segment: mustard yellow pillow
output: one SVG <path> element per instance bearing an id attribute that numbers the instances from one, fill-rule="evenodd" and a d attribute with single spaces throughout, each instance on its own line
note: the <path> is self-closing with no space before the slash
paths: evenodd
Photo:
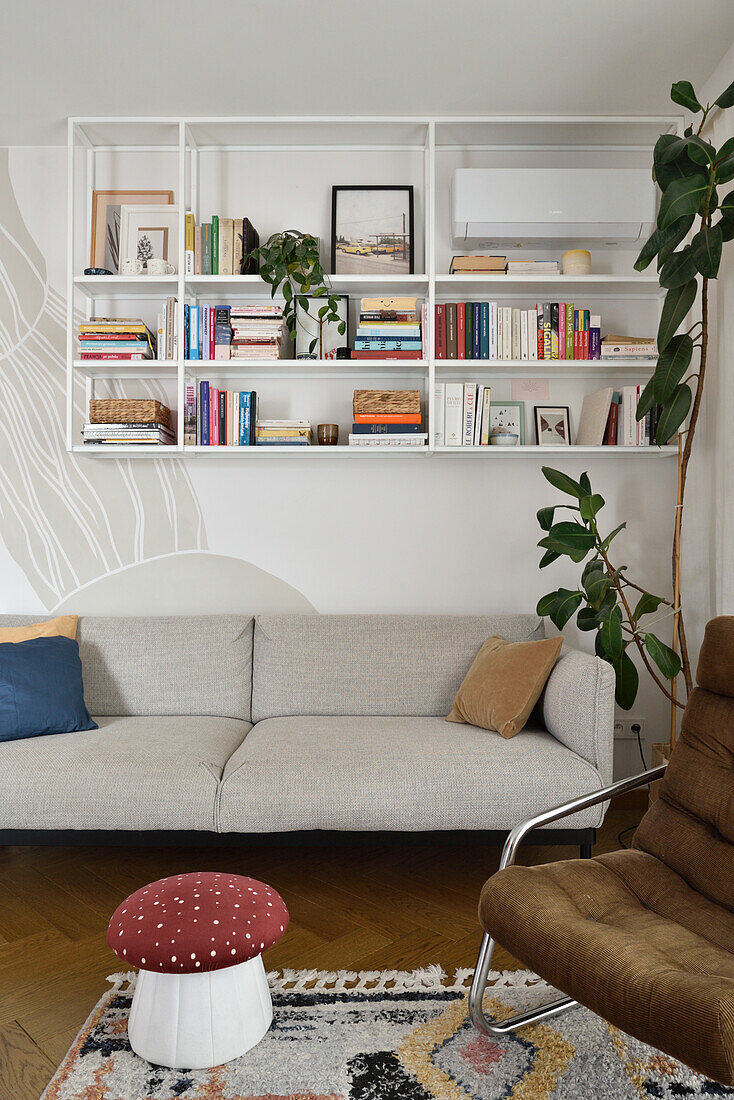
<path id="1" fill-rule="evenodd" d="M 484 729 L 498 731 L 504 738 L 510 738 L 524 727 L 542 691 L 560 652 L 563 642 L 562 636 L 534 641 L 511 643 L 496 634 L 488 639 L 482 646 L 456 695 L 451 713 L 447 716 L 446 721 L 471 724 Z"/>
<path id="2" fill-rule="evenodd" d="M 42 637 L 64 636 L 74 641 L 76 636 L 78 617 L 73 615 L 62 616 L 43 622 L 21 627 L 7 628 L 0 628 L 0 643 L 15 643 Z"/>

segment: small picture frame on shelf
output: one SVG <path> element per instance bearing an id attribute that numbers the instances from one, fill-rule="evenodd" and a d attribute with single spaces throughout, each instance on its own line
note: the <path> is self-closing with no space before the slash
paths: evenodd
<path id="1" fill-rule="evenodd" d="M 534 406 L 534 413 L 536 442 L 537 446 L 570 446 L 570 412 L 568 406 Z"/>
<path id="2" fill-rule="evenodd" d="M 504 401 L 502 402 L 490 402 L 490 420 L 489 429 L 490 441 L 493 433 L 499 433 L 517 436 L 516 445 L 521 446 L 525 444 L 525 403 L 521 401 Z"/>
<path id="3" fill-rule="evenodd" d="M 161 206 L 152 204 L 136 205 L 122 204 L 121 211 L 120 249 L 119 265 L 121 270 L 126 260 L 139 260 L 143 266 L 143 273 L 147 273 L 148 260 L 157 259 L 165 261 L 173 266 L 174 274 L 178 269 L 178 205 Z"/>
<path id="4" fill-rule="evenodd" d="M 339 300 L 337 311 L 339 317 L 347 326 L 343 335 L 338 332 L 339 326 L 337 322 L 319 325 L 318 311 L 326 302 L 325 298 L 312 298 L 309 294 L 309 310 L 304 310 L 296 298 L 296 325 L 294 354 L 296 359 L 317 359 L 335 358 L 337 349 L 348 347 L 348 327 L 349 299 L 348 295 L 338 295 Z M 309 349 L 314 338 L 316 342 L 313 352 Z"/>
<path id="5" fill-rule="evenodd" d="M 351 185 L 332 187 L 332 214 L 331 269 L 334 274 L 358 274 L 389 275 L 414 273 L 414 186 Z"/>
<path id="6" fill-rule="evenodd" d="M 123 205 L 145 204 L 149 205 L 171 205 L 173 201 L 173 190 L 136 191 L 124 190 L 93 190 L 92 197 L 90 267 L 104 269 L 118 275 L 120 268 L 119 254 L 121 225 L 121 209 Z"/>

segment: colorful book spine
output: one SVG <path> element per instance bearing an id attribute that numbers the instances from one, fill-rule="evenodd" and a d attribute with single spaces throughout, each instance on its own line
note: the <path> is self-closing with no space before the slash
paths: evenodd
<path id="1" fill-rule="evenodd" d="M 196 226 L 195 229 L 194 265 L 194 275 L 202 275 L 202 243 L 201 226 Z"/>
<path id="2" fill-rule="evenodd" d="M 202 231 L 202 275 L 212 275 L 212 228 L 211 223 L 202 223 L 201 229 Z"/>
<path id="3" fill-rule="evenodd" d="M 211 226 L 211 274 L 215 275 L 219 274 L 219 217 L 213 214 Z"/>
<path id="4" fill-rule="evenodd" d="M 376 423 L 370 424 L 358 423 L 354 422 L 352 426 L 352 434 L 372 435 L 411 434 L 416 434 L 421 432 L 421 424 Z M 437 383 L 437 387 L 443 385 L 442 383 Z"/>
<path id="5" fill-rule="evenodd" d="M 558 358 L 566 360 L 566 303 L 560 302 L 558 305 Z"/>
<path id="6" fill-rule="evenodd" d="M 559 332 L 558 328 L 559 310 L 559 304 L 556 302 L 550 303 L 551 309 L 551 327 L 550 331 L 551 339 L 551 351 L 550 358 L 557 361 L 559 357 Z"/>
<path id="7" fill-rule="evenodd" d="M 472 311 L 472 354 L 471 358 L 477 360 L 481 359 L 481 316 L 484 303 L 476 302 Z"/>
<path id="8" fill-rule="evenodd" d="M 200 388 L 199 414 L 200 430 L 200 441 L 201 445 L 206 446 L 210 445 L 210 433 L 209 396 L 209 385 L 208 381 L 200 381 Z"/>
<path id="9" fill-rule="evenodd" d="M 489 359 L 495 360 L 499 358 L 498 345 L 498 322 L 499 312 L 497 302 L 488 302 L 489 312 Z"/>
<path id="10" fill-rule="evenodd" d="M 456 306 L 456 355 L 457 359 L 466 359 L 466 303 L 460 301 Z"/>
<path id="11" fill-rule="evenodd" d="M 199 318 L 200 308 L 197 306 L 191 306 L 189 310 L 189 324 L 188 359 L 197 360 L 200 358 L 199 349 Z"/>
<path id="12" fill-rule="evenodd" d="M 542 303 L 536 305 L 537 329 L 537 359 L 542 361 L 545 357 L 544 311 Z"/>
<path id="13" fill-rule="evenodd" d="M 480 351 L 479 358 L 485 360 L 489 359 L 489 302 L 480 302 Z"/>
<path id="14" fill-rule="evenodd" d="M 214 360 L 228 360 L 230 356 L 231 330 L 230 321 L 230 307 L 226 306 L 218 306 L 213 309 L 214 317 Z"/>
<path id="15" fill-rule="evenodd" d="M 446 359 L 446 324 L 445 307 L 443 303 L 437 303 L 435 307 L 435 355 L 436 359 Z"/>
<path id="16" fill-rule="evenodd" d="M 457 359 L 457 312 L 456 303 L 446 303 L 445 309 L 446 321 L 446 355 L 447 359 Z"/>
<path id="17" fill-rule="evenodd" d="M 185 395 L 184 410 L 184 446 L 191 446 L 196 444 L 196 433 L 197 429 L 196 420 L 196 388 L 195 383 L 186 383 L 184 397 Z"/>
<path id="18" fill-rule="evenodd" d="M 356 350 L 420 350 L 422 345 L 421 337 L 397 337 L 393 338 L 373 337 L 356 337 L 354 345 Z M 451 347 L 447 338 L 447 358 L 456 358 L 455 324 L 453 330 L 454 337 L 453 344 L 453 354 L 449 354 Z"/>
<path id="19" fill-rule="evenodd" d="M 565 359 L 574 359 L 574 307 L 573 303 L 566 303 L 566 329 L 565 352 Z"/>
<path id="20" fill-rule="evenodd" d="M 473 325 L 474 303 L 468 301 L 465 305 L 465 359 L 473 359 Z"/>
<path id="21" fill-rule="evenodd" d="M 187 212 L 185 215 L 185 272 L 186 276 L 193 276 L 195 272 L 194 266 L 195 260 L 195 219 L 193 213 Z"/>
<path id="22" fill-rule="evenodd" d="M 543 305 L 543 359 L 548 360 L 552 359 L 551 350 L 552 346 L 551 329 L 551 303 L 546 301 Z"/>
<path id="23" fill-rule="evenodd" d="M 592 360 L 601 360 L 601 319 L 599 315 L 590 315 L 589 342 L 589 358 Z"/>

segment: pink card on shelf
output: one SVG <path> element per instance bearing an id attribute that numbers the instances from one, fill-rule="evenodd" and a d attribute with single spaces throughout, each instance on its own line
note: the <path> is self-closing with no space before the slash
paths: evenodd
<path id="1" fill-rule="evenodd" d="M 549 400 L 549 379 L 527 378 L 512 379 L 512 400 L 534 399 L 539 400 Z"/>

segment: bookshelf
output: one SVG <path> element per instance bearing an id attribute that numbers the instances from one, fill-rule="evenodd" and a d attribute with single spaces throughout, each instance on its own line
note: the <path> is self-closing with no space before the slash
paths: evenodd
<path id="1" fill-rule="evenodd" d="M 449 181 L 456 166 L 648 166 L 658 134 L 681 130 L 678 116 L 525 117 L 177 117 L 68 119 L 67 450 L 93 458 L 147 457 L 306 458 L 414 459 L 479 456 L 488 461 L 573 457 L 631 461 L 675 456 L 676 447 L 435 447 L 431 397 L 436 381 L 463 380 L 493 384 L 493 399 L 509 400 L 515 379 L 550 380 L 550 402 L 571 406 L 574 430 L 584 395 L 598 388 L 646 381 L 655 363 L 630 361 L 436 360 L 433 354 L 433 316 L 436 302 L 489 299 L 526 309 L 538 300 L 569 300 L 596 308 L 609 331 L 655 332 L 663 295 L 654 274 L 635 274 L 632 265 L 637 251 L 593 250 L 594 275 L 550 277 L 446 274 L 453 250 L 449 234 Z M 150 361 L 131 363 L 80 360 L 76 351 L 76 322 L 109 313 L 154 319 L 165 297 L 175 296 L 180 303 L 233 304 L 270 297 L 270 288 L 256 276 L 185 276 L 182 263 L 174 276 L 84 276 L 89 262 L 92 190 L 123 188 L 168 188 L 179 206 L 178 255 L 184 257 L 184 212 L 192 209 L 198 223 L 214 214 L 251 217 L 263 241 L 274 231 L 293 226 L 320 237 L 324 267 L 329 267 L 331 184 L 360 183 L 413 184 L 415 192 L 415 274 L 333 275 L 332 290 L 350 296 L 350 332 L 361 295 L 407 294 L 426 301 L 427 313 L 423 360 Z M 349 435 L 351 392 L 356 387 L 421 388 L 429 446 L 424 449 L 377 449 L 338 447 L 183 447 L 183 395 L 186 382 L 205 378 L 232 388 L 257 389 L 263 417 L 307 416 L 313 423 L 338 421 L 342 441 Z M 113 394 L 159 396 L 171 406 L 177 421 L 177 445 L 168 447 L 88 447 L 80 442 L 85 403 L 91 396 Z M 538 258 L 559 257 L 555 250 L 531 253 Z M 178 344 L 183 347 L 183 313 L 180 309 Z M 526 438 L 531 438 L 531 408 L 527 409 Z M 524 255 L 507 243 L 508 258 Z"/>

